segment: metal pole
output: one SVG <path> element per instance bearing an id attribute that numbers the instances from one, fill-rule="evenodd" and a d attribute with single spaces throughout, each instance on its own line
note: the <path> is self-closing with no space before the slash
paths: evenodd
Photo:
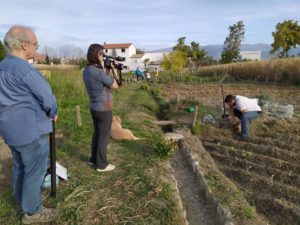
<path id="1" fill-rule="evenodd" d="M 51 179 L 51 191 L 50 196 L 52 197 L 56 197 L 56 154 L 55 137 L 55 123 L 56 122 L 52 121 L 52 125 L 53 129 L 52 133 L 50 133 L 50 161 Z"/>

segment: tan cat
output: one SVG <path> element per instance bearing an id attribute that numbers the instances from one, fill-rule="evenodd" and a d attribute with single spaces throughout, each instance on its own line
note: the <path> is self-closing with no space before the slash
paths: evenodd
<path id="1" fill-rule="evenodd" d="M 135 137 L 133 133 L 128 129 L 126 129 L 122 128 L 121 122 L 121 118 L 118 116 L 113 116 L 111 130 L 111 135 L 112 139 L 119 140 L 139 140 L 139 138 Z"/>

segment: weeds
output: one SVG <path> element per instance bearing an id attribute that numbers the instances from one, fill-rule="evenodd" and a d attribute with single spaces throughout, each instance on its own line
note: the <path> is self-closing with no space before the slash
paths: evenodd
<path id="1" fill-rule="evenodd" d="M 243 216 L 250 219 L 254 217 L 256 214 L 256 212 L 255 207 L 251 206 L 249 206 L 244 208 L 243 209 Z"/>
<path id="2" fill-rule="evenodd" d="M 175 145 L 176 144 L 165 140 L 162 134 L 155 134 L 153 137 L 151 142 L 153 143 L 153 149 L 155 153 L 159 158 L 164 160 L 169 159 L 170 159 L 174 151 Z"/>

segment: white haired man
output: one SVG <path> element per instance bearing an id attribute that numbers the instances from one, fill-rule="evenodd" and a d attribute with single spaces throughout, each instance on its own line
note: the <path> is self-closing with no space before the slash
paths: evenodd
<path id="1" fill-rule="evenodd" d="M 48 222 L 53 220 L 57 210 L 44 208 L 41 201 L 41 186 L 46 173 L 49 150 L 48 140 L 46 135 L 52 131 L 52 120 L 56 121 L 57 117 L 57 102 L 48 83 L 41 73 L 26 61 L 33 58 L 38 47 L 37 39 L 34 33 L 31 29 L 21 26 L 14 26 L 5 34 L 4 43 L 9 52 L 3 61 L 0 62 L 0 134 L 12 152 L 13 160 L 13 193 L 16 200 L 16 204 L 20 206 L 23 212 L 25 213 L 22 219 L 22 224 L 29 224 L 39 222 Z"/>

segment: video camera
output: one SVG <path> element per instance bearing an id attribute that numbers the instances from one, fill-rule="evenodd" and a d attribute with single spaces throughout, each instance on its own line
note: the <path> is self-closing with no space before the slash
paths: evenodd
<path id="1" fill-rule="evenodd" d="M 115 79 L 119 86 L 123 85 L 122 84 L 122 76 L 121 72 L 123 68 L 123 64 L 119 62 L 123 61 L 124 61 L 122 57 L 119 56 L 115 57 L 104 54 L 104 67 L 108 69 L 112 69 L 113 66 L 117 71 L 117 73 L 116 75 L 114 71 L 112 71 L 112 75 L 114 79 Z M 118 61 L 118 62 L 117 64 L 116 61 Z"/>
<path id="2" fill-rule="evenodd" d="M 121 63 L 116 63 L 115 61 L 121 62 L 124 61 L 122 57 L 119 56 L 115 57 L 104 54 L 104 64 L 105 68 L 111 69 L 113 64 L 115 69 L 120 70 L 124 69 L 123 68 L 123 64 Z"/>

